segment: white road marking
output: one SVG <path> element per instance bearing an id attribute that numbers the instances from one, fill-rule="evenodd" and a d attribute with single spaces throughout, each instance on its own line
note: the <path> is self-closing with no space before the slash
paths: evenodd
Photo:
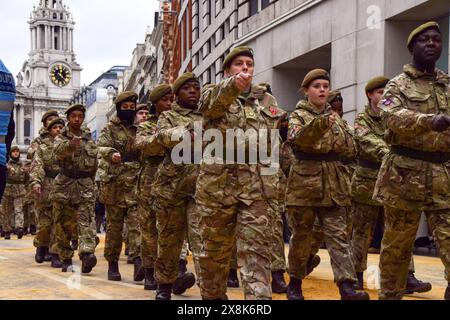
<path id="1" fill-rule="evenodd" d="M 81 285 L 80 283 L 80 287 L 77 290 L 96 299 L 103 300 L 112 300 L 112 297 L 103 293 L 100 292 L 92 288 L 87 287 L 86 285 Z M 30 269 L 32 268 L 26 270 L 40 275 L 48 278 L 55 281 L 63 284 L 67 286 L 70 281 L 69 278 L 67 278 L 60 276 L 54 275 L 44 270 Z M 82 275 L 80 279 L 83 279 Z M 72 274 L 75 275 L 77 274 Z"/>

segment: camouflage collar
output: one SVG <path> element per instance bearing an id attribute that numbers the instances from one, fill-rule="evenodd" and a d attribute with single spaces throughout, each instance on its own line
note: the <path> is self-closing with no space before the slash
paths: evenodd
<path id="1" fill-rule="evenodd" d="M 444 72 L 441 70 L 436 68 L 434 74 L 425 73 L 421 71 L 416 68 L 411 64 L 408 64 L 404 66 L 404 72 L 409 76 L 414 79 L 422 78 L 423 77 L 428 77 L 433 78 L 438 82 L 447 85 L 449 84 L 450 80 L 449 76 Z"/>
<path id="2" fill-rule="evenodd" d="M 86 140 L 90 140 L 91 138 L 91 133 L 90 129 L 86 127 L 82 127 L 81 129 L 82 133 L 81 132 L 81 137 Z M 74 137 L 74 134 L 71 132 L 70 131 L 68 126 L 65 126 L 60 134 L 70 138 Z"/>
<path id="3" fill-rule="evenodd" d="M 181 106 L 176 102 L 174 102 L 172 106 L 172 110 L 183 115 L 187 115 L 197 110 L 190 109 L 186 108 L 185 108 Z"/>
<path id="4" fill-rule="evenodd" d="M 372 109 L 369 103 L 368 102 L 365 106 L 365 113 L 372 118 L 379 119 L 380 119 L 380 115 L 375 114 L 375 113 Z"/>
<path id="5" fill-rule="evenodd" d="M 20 164 L 20 156 L 17 160 L 11 157 L 10 158 L 9 162 L 13 164 Z"/>
<path id="6" fill-rule="evenodd" d="M 321 110 L 317 107 L 308 101 L 304 100 L 302 100 L 297 104 L 296 109 L 304 109 L 317 115 L 324 114 L 327 109 L 328 109 L 328 105 L 322 110 Z"/>
<path id="7" fill-rule="evenodd" d="M 39 132 L 39 136 L 42 138 L 44 138 L 50 135 L 49 131 L 44 127 L 42 127 Z"/>
<path id="8" fill-rule="evenodd" d="M 123 125 L 124 127 L 128 127 L 137 126 L 134 124 L 130 126 L 128 126 L 128 124 L 124 121 L 123 121 L 117 116 L 113 116 L 110 121 L 112 121 L 110 122 L 116 125 Z"/>

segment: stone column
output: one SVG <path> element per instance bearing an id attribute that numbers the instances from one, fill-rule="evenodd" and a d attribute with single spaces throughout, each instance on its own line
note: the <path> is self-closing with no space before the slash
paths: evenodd
<path id="1" fill-rule="evenodd" d="M 16 124 L 17 128 L 16 133 L 17 131 L 17 143 L 21 145 L 25 144 L 24 143 L 24 106 L 20 105 L 18 106 L 17 119 Z"/>
<path id="2" fill-rule="evenodd" d="M 40 107 L 35 107 L 33 111 L 33 125 L 32 132 L 34 133 L 32 139 L 36 138 L 39 134 L 41 119 L 41 115 L 40 111 L 41 111 Z"/>
<path id="3" fill-rule="evenodd" d="M 64 28 L 60 27 L 59 30 L 59 50 L 63 50 L 62 51 L 64 50 L 63 45 L 63 32 Z"/>

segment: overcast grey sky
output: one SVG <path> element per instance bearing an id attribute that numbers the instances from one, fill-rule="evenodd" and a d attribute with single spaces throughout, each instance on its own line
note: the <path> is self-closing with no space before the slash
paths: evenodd
<path id="1" fill-rule="evenodd" d="M 114 65 L 130 65 L 132 52 L 137 43 L 144 42 L 146 29 L 153 28 L 154 13 L 158 8 L 158 0 L 64 0 L 65 4 L 68 5 L 76 23 L 75 27 L 74 44 L 77 60 L 83 69 L 81 76 L 81 84 L 87 85 L 96 79 L 101 73 L 106 71 Z M 20 0 L 16 1 L 0 0 L 0 57 L 9 70 L 16 76 L 27 59 L 30 48 L 30 37 L 28 21 L 34 5 L 38 5 L 39 0 Z"/>

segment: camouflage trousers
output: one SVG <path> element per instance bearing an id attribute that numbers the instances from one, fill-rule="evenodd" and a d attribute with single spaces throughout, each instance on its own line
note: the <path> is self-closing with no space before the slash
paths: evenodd
<path id="1" fill-rule="evenodd" d="M 144 206 L 146 205 L 138 204 L 138 214 L 140 223 L 141 231 L 141 255 L 142 263 L 144 268 L 154 268 L 155 262 L 157 258 L 158 242 L 158 233 L 156 225 L 156 212 L 151 208 Z M 182 250 L 180 256 L 180 260 L 186 260 L 188 253 L 188 243 L 186 240 L 183 245 Z"/>
<path id="2" fill-rule="evenodd" d="M 316 217 L 313 228 L 312 235 L 311 250 L 310 254 L 315 255 L 318 253 L 321 246 L 325 241 L 325 235 L 322 228 L 320 221 L 318 217 Z M 353 215 L 354 203 L 351 207 L 344 208 L 346 209 L 346 232 L 349 243 L 351 243 L 352 234 L 353 226 Z"/>
<path id="3" fill-rule="evenodd" d="M 24 205 L 24 210 L 23 208 L 24 214 L 24 226 L 25 228 L 29 228 L 32 225 L 36 226 L 36 218 L 35 203 L 33 202 L 27 201 Z"/>
<path id="4" fill-rule="evenodd" d="M 421 216 L 421 212 L 407 211 L 385 206 L 385 228 L 380 257 L 381 281 L 381 288 L 379 298 L 382 300 L 401 300 L 405 292 L 408 272 L 412 255 L 413 248 Z M 445 210 L 431 211 L 425 212 L 431 232 L 439 247 L 439 254 L 445 268 L 445 278 L 450 284 L 450 209 Z"/>
<path id="5" fill-rule="evenodd" d="M 13 197 L 4 195 L 2 201 L 3 220 L 2 224 L 4 232 L 12 232 L 14 228 L 24 228 L 23 198 L 24 197 Z"/>
<path id="6" fill-rule="evenodd" d="M 289 253 L 289 272 L 291 276 L 300 279 L 306 278 L 306 266 L 311 253 L 311 246 L 313 235 L 314 224 L 317 217 L 319 225 L 322 229 L 327 247 L 330 257 L 335 281 L 338 285 L 344 281 L 357 282 L 348 236 L 347 221 L 348 217 L 347 208 L 335 206 L 318 208 L 314 207 L 288 207 L 288 214 L 289 224 L 292 231 L 292 236 L 290 240 Z"/>
<path id="7" fill-rule="evenodd" d="M 33 241 L 34 247 L 49 247 L 52 254 L 53 248 L 55 241 L 55 220 L 53 214 L 52 207 L 38 206 L 37 209 L 37 218 L 38 223 L 37 226 L 37 233 Z"/>
<path id="8" fill-rule="evenodd" d="M 271 255 L 271 272 L 282 271 L 286 271 L 286 267 L 285 246 L 283 236 L 283 220 L 281 215 L 276 210 L 273 214 L 273 220 L 271 224 L 272 230 L 271 234 L 273 238 L 270 245 L 271 245 L 270 255 Z M 237 252 L 237 245 L 235 242 L 233 249 L 231 257 L 230 268 L 236 270 L 238 269 Z"/>
<path id="9" fill-rule="evenodd" d="M 121 250 L 122 252 L 122 245 L 124 241 L 123 233 L 124 223 L 127 223 L 129 242 L 129 258 L 134 259 L 140 256 L 140 228 L 138 218 L 138 213 L 137 206 L 133 206 L 128 208 L 125 208 L 113 205 L 106 205 L 106 220 L 107 226 L 105 243 L 104 256 L 108 262 L 115 262 L 119 261 Z"/>
<path id="10" fill-rule="evenodd" d="M 198 230 L 198 218 L 193 198 L 188 198 L 168 203 L 157 202 L 154 207 L 156 212 L 157 244 L 157 257 L 155 263 L 155 278 L 159 283 L 166 284 L 174 283 L 178 276 L 179 270 L 179 260 L 183 258 L 182 253 L 185 246 L 185 240 L 188 236 L 190 246 L 194 257 L 194 266 L 197 273 L 198 267 L 198 254 L 201 243 Z"/>
<path id="11" fill-rule="evenodd" d="M 79 244 L 78 253 L 80 257 L 85 253 L 94 253 L 96 246 L 96 238 L 95 213 L 94 208 L 95 204 L 94 199 L 91 201 L 85 201 L 78 204 L 71 204 L 59 202 L 53 202 L 53 214 L 55 221 L 55 244 L 53 248 L 53 252 L 57 253 L 61 260 L 70 259 L 74 256 L 74 252 L 71 247 L 70 242 L 74 238 L 76 239 L 77 233 L 74 229 L 74 224 L 77 224 Z"/>
<path id="12" fill-rule="evenodd" d="M 239 202 L 233 206 L 213 205 L 214 199 L 207 203 L 197 203 L 197 208 L 200 219 L 200 233 L 203 247 L 199 257 L 199 279 L 202 297 L 206 300 L 221 299 L 225 297 L 227 290 L 227 278 L 230 266 L 230 260 L 235 240 L 237 244 L 237 251 L 238 265 L 242 266 L 240 271 L 246 300 L 272 300 L 272 295 L 270 283 L 271 269 L 271 257 L 270 253 L 272 237 L 271 232 L 272 217 L 268 217 L 268 201 L 256 201 L 249 206 Z"/>

